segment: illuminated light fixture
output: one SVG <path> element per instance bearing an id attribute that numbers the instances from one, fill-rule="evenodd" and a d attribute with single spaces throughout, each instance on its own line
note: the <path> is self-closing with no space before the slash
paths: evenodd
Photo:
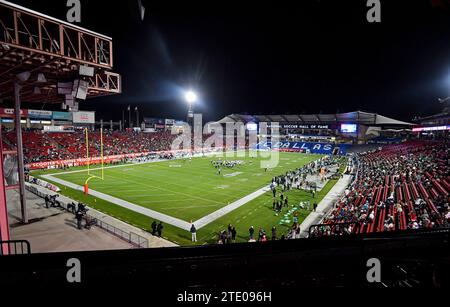
<path id="1" fill-rule="evenodd" d="M 29 71 L 27 71 L 17 74 L 17 78 L 21 81 L 24 82 L 28 80 L 31 74 Z"/>
<path id="2" fill-rule="evenodd" d="M 40 88 L 38 87 L 34 87 L 33 94 L 40 95 L 38 94 L 42 94 Z"/>
<path id="3" fill-rule="evenodd" d="M 197 97 L 196 93 L 191 90 L 190 90 L 185 93 L 185 100 L 190 104 L 194 103 L 197 99 Z"/>
<path id="4" fill-rule="evenodd" d="M 43 73 L 39 73 L 37 78 L 37 82 L 42 83 L 48 82 L 47 81 L 47 80 L 44 74 Z"/>
<path id="5" fill-rule="evenodd" d="M 450 130 L 450 125 L 446 125 L 448 126 L 442 126 L 424 127 L 417 127 L 412 129 L 412 132 L 416 132 L 433 131 L 441 131 Z"/>

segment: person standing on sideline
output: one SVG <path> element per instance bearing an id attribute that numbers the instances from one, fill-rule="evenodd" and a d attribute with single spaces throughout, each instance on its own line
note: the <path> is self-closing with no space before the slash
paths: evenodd
<path id="1" fill-rule="evenodd" d="M 159 222 L 158 226 L 157 224 L 157 234 L 160 238 L 162 236 L 162 232 L 163 228 L 162 222 Z"/>
<path id="2" fill-rule="evenodd" d="M 81 230 L 82 228 L 82 223 L 83 213 L 81 211 L 77 211 L 75 217 L 76 215 L 77 224 L 77 228 Z"/>
<path id="3" fill-rule="evenodd" d="M 293 221 L 294 225 L 297 225 L 298 223 L 298 214 L 299 213 L 295 212 L 293 217 Z"/>
<path id="4" fill-rule="evenodd" d="M 258 240 L 256 241 L 261 242 L 262 239 L 265 234 L 265 232 L 262 228 L 261 226 L 259 229 L 258 238 Z"/>
<path id="5" fill-rule="evenodd" d="M 315 213 L 318 206 L 316 202 L 313 204 L 313 209 Z"/>
<path id="6" fill-rule="evenodd" d="M 155 220 L 154 220 L 151 225 L 152 233 L 153 236 L 155 236 L 157 228 L 157 224 Z"/>
<path id="7" fill-rule="evenodd" d="M 255 231 L 253 226 L 252 225 L 249 229 L 249 240 L 253 240 L 254 238 L 254 231 Z"/>
<path id="8" fill-rule="evenodd" d="M 192 236 L 192 242 L 197 242 L 196 233 L 196 229 L 194 224 L 192 224 L 191 227 L 190 231 Z"/>
<path id="9" fill-rule="evenodd" d="M 272 240 L 276 240 L 277 239 L 276 228 L 274 225 L 272 228 Z"/>
<path id="10" fill-rule="evenodd" d="M 236 236 L 237 232 L 234 226 L 233 225 L 231 232 L 231 237 L 232 243 L 235 243 L 236 239 Z"/>

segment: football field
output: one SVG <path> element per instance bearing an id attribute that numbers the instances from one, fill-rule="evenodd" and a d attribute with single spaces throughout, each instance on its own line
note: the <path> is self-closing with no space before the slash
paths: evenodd
<path id="1" fill-rule="evenodd" d="M 49 174 L 53 177 L 43 178 L 58 185 L 61 189 L 61 193 L 65 195 L 140 228 L 149 230 L 152 222 L 160 217 L 164 225 L 163 237 L 182 245 L 190 244 L 190 234 L 187 229 L 192 221 L 198 228 L 198 244 L 213 243 L 217 240 L 218 232 L 225 229 L 230 222 L 238 230 L 237 241 L 246 241 L 249 226 L 253 225 L 257 232 L 260 226 L 269 234 L 273 225 L 279 229 L 279 235 L 286 233 L 290 224 L 286 222 L 289 218 L 287 211 L 278 216 L 272 211 L 272 196 L 270 191 L 261 190 L 269 185 L 273 177 L 302 166 L 318 159 L 319 155 L 292 153 L 279 153 L 279 162 L 277 166 L 266 170 L 264 166 L 268 158 L 258 157 L 249 157 L 248 153 L 243 157 L 222 157 L 221 160 L 234 160 L 242 163 L 231 168 L 222 167 L 220 175 L 212 163 L 219 159 L 212 156 L 136 164 L 126 164 L 104 168 L 104 180 L 95 177 L 89 181 L 90 194 L 94 191 L 99 194 L 85 195 L 79 189 L 89 177 L 86 168 L 75 168 L 68 171 L 41 171 L 33 173 L 39 176 Z M 293 207 L 301 201 L 310 200 L 311 194 L 305 191 L 293 190 L 287 193 Z M 331 180 L 313 201 L 319 201 L 334 184 Z M 91 166 L 90 175 L 101 177 L 101 170 L 96 166 Z M 310 213 L 306 210 L 298 209 L 300 222 Z"/>

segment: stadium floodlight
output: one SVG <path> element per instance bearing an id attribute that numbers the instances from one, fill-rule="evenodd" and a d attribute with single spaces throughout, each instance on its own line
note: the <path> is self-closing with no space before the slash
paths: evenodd
<path id="1" fill-rule="evenodd" d="M 190 104 L 194 103 L 197 99 L 197 97 L 196 93 L 191 90 L 190 90 L 185 93 L 185 100 Z"/>

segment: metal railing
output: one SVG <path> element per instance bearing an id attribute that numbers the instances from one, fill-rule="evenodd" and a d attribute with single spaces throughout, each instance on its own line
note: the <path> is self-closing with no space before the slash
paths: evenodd
<path id="1" fill-rule="evenodd" d="M 30 244 L 28 241 L 24 240 L 11 240 L 7 241 L 0 241 L 0 256 L 9 255 L 14 255 L 31 254 L 31 249 Z"/>
<path id="2" fill-rule="evenodd" d="M 311 238 L 323 237 L 328 236 L 339 236 L 352 234 L 349 231 L 349 227 L 353 225 L 352 229 L 356 229 L 354 228 L 359 224 L 357 223 L 334 223 L 332 224 L 322 224 L 314 225 L 310 226 L 309 231 L 308 237 Z"/>
<path id="3" fill-rule="evenodd" d="M 118 237 L 139 248 L 147 248 L 149 247 L 149 243 L 147 239 L 133 232 L 124 231 L 106 222 L 97 219 L 97 223 L 95 225 L 100 228 Z"/>
<path id="4" fill-rule="evenodd" d="M 344 194 L 338 197 L 336 198 L 338 199 L 333 200 L 333 205 L 321 218 L 319 223 L 321 223 L 329 218 L 334 211 L 335 207 L 336 201 L 342 201 L 346 196 L 345 191 Z M 351 190 L 352 188 L 356 183 L 358 179 L 359 172 L 359 168 L 357 166 L 356 171 L 356 173 L 352 175 L 352 174 L 349 175 L 354 176 L 351 181 L 347 186 L 347 189 Z M 319 224 L 322 225 L 324 224 Z"/>

